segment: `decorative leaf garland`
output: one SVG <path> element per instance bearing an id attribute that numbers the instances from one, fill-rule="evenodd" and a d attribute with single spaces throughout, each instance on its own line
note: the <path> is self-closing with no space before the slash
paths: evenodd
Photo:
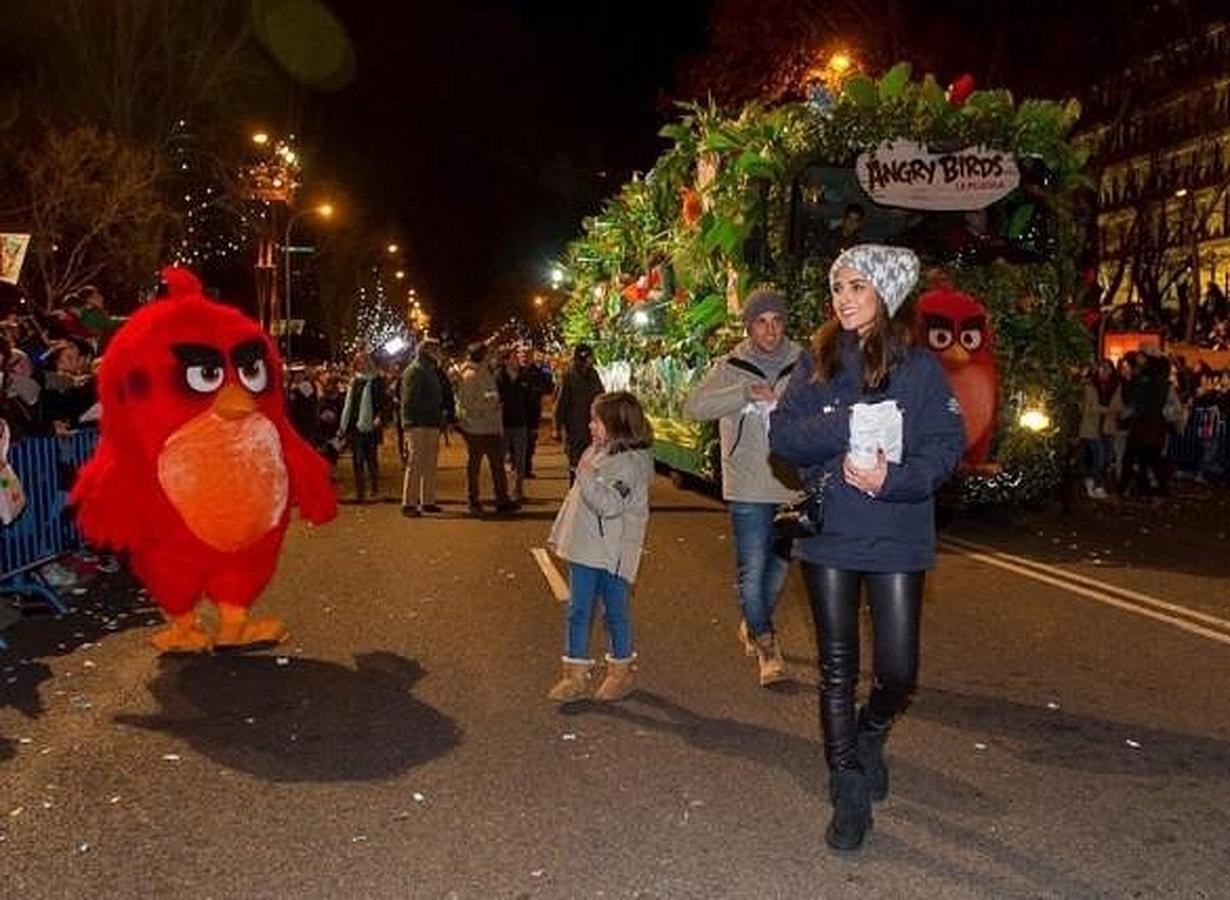
<path id="1" fill-rule="evenodd" d="M 673 142 L 648 174 L 633 179 L 597 214 L 583 221 L 582 235 L 569 245 L 564 263 L 570 277 L 571 298 L 562 311 L 566 339 L 593 342 L 600 358 L 633 361 L 633 380 L 651 412 L 669 416 L 689 373 L 736 342 L 743 334 L 727 296 L 742 297 L 753 283 L 777 283 L 791 298 L 791 334 L 806 335 L 817 326 L 826 305 L 828 260 L 788 252 L 786 223 L 792 182 L 811 164 L 851 168 L 857 155 L 886 141 L 904 138 L 942 150 L 981 145 L 1010 151 L 1020 160 L 1039 160 L 1048 173 L 1048 184 L 1029 201 L 1050 207 L 1056 227 L 1048 262 L 1025 266 L 1000 263 L 953 268 L 951 279 L 986 302 L 996 326 L 1005 397 L 1037 391 L 1058 405 L 1071 395 L 1070 367 L 1088 356 L 1087 342 L 1064 305 L 1077 288 L 1075 262 L 1083 238 L 1072 214 L 1073 193 L 1091 185 L 1083 170 L 1090 152 L 1067 138 L 1081 111 L 1077 101 L 1024 100 L 1017 105 L 1007 90 L 972 91 L 961 105 L 950 103 L 933 75 L 913 81 L 909 65 L 901 62 L 877 80 L 854 74 L 835 98 L 822 91 L 811 101 L 768 107 L 751 103 L 732 118 L 710 105 L 685 104 L 680 121 L 664 126 L 659 135 Z M 621 295 L 621 288 L 661 266 L 670 267 L 669 292 L 633 308 Z M 1054 477 L 1057 450 L 1051 442 L 1039 458 L 998 482 L 1036 485 Z M 1005 453 L 1019 457 L 1023 445 L 1005 420 L 1001 442 Z M 1024 203 L 1017 211 L 1017 231 L 1027 225 L 1032 212 Z M 751 260 L 746 252 L 754 235 L 759 253 Z M 671 369 L 671 378 L 660 377 L 663 365 Z M 1014 414 L 1010 404 L 1003 404 L 1005 418 Z M 999 483 L 986 496 L 1002 495 Z"/>

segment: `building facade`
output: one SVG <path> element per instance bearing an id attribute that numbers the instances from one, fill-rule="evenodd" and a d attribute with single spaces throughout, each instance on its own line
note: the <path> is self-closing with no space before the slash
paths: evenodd
<path id="1" fill-rule="evenodd" d="M 1106 303 L 1140 302 L 1153 311 L 1178 306 L 1186 315 L 1189 300 L 1201 301 L 1211 283 L 1230 290 L 1230 15 L 1216 15 L 1181 36 L 1159 39 L 1159 48 L 1142 54 L 1091 87 L 1084 103 L 1085 134 L 1094 142 L 1099 208 L 1097 218 L 1099 273 Z"/>

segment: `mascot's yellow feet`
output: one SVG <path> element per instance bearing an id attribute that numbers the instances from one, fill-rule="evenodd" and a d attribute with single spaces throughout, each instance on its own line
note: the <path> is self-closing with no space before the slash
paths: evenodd
<path id="1" fill-rule="evenodd" d="M 257 644 L 279 643 L 285 640 L 290 633 L 282 621 L 273 617 L 249 617 L 246 609 L 219 605 L 219 626 L 213 642 L 215 647 L 239 647 Z"/>
<path id="2" fill-rule="evenodd" d="M 209 651 L 213 643 L 209 635 L 203 630 L 192 613 L 172 618 L 167 626 L 154 633 L 151 638 L 152 645 L 162 653 L 197 653 Z"/>

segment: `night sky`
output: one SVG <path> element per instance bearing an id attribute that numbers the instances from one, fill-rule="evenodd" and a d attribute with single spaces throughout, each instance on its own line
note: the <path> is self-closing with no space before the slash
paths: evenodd
<path id="1" fill-rule="evenodd" d="M 656 133 L 662 118 L 660 107 L 680 56 L 703 45 L 708 0 L 637 0 L 588 4 L 550 0 L 499 4 L 462 0 L 446 3 L 379 3 L 367 1 L 332 4 L 350 33 L 356 56 L 356 77 L 344 90 L 307 99 L 305 145 L 318 145 L 314 167 L 352 191 L 373 224 L 386 226 L 405 245 L 409 274 L 437 317 L 489 321 L 525 299 L 545 281 L 547 264 L 579 230 L 581 217 L 599 206 L 635 170 L 650 167 L 663 146 Z"/>
<path id="2" fill-rule="evenodd" d="M 309 92 L 303 96 L 304 144 L 312 153 L 308 179 L 343 184 L 370 229 L 387 232 L 405 247 L 409 276 L 438 322 L 451 320 L 467 331 L 503 320 L 511 311 L 528 309 L 528 298 L 545 283 L 547 265 L 579 231 L 582 217 L 596 210 L 635 171 L 649 169 L 665 145 L 656 132 L 669 116 L 683 58 L 706 49 L 710 0 L 627 0 L 581 3 L 571 0 L 451 0 L 447 2 L 336 1 L 328 4 L 345 25 L 354 48 L 355 72 L 347 86 L 331 93 Z M 1075 4 L 1048 0 L 1015 10 L 974 0 L 899 3 L 915 68 L 948 79 L 964 71 L 993 72 L 1040 97 L 1079 77 L 1080 47 L 1089 39 L 1063 20 Z"/>

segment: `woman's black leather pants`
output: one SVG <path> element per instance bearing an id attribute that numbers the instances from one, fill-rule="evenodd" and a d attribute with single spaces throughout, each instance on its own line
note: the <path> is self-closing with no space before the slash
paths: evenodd
<path id="1" fill-rule="evenodd" d="M 821 670 L 820 710 L 827 762 L 831 771 L 855 767 L 859 723 L 856 708 L 856 692 L 860 668 L 860 640 L 859 621 L 860 587 L 866 586 L 873 626 L 874 683 L 863 717 L 864 729 L 886 732 L 894 717 L 906 708 L 917 683 L 921 605 L 925 572 L 865 573 L 803 563 L 802 569 L 816 628 Z"/>

